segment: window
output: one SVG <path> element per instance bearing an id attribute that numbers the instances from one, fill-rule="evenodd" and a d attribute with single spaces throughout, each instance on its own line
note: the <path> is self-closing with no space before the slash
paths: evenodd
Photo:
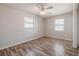
<path id="1" fill-rule="evenodd" d="M 59 19 L 55 20 L 55 30 L 58 31 L 64 31 L 64 19 Z"/>
<path id="2" fill-rule="evenodd" d="M 33 28 L 33 19 L 26 17 L 24 17 L 24 28 Z"/>

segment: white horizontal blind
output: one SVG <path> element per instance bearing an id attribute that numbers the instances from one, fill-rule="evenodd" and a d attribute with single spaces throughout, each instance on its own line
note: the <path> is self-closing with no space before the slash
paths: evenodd
<path id="1" fill-rule="evenodd" d="M 24 17 L 24 28 L 33 28 L 33 19 L 32 18 Z"/>
<path id="2" fill-rule="evenodd" d="M 58 31 L 64 31 L 64 19 L 59 19 L 55 20 L 55 30 Z"/>

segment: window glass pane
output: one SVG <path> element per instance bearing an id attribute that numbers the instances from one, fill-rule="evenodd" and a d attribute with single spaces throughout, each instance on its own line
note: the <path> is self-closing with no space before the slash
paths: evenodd
<path id="1" fill-rule="evenodd" d="M 24 17 L 24 28 L 33 28 L 33 19 L 28 17 Z"/>
<path id="2" fill-rule="evenodd" d="M 59 19 L 55 20 L 55 30 L 60 31 L 64 31 L 64 19 Z"/>
<path id="3" fill-rule="evenodd" d="M 33 19 L 26 17 L 24 17 L 24 22 L 33 22 Z"/>
<path id="4" fill-rule="evenodd" d="M 33 28 L 33 24 L 29 23 L 24 23 L 24 28 Z"/>
<path id="5" fill-rule="evenodd" d="M 56 26 L 56 30 L 63 31 L 64 31 L 64 27 L 62 26 Z"/>
<path id="6" fill-rule="evenodd" d="M 57 19 L 55 23 L 58 24 L 64 24 L 64 19 L 58 19 L 58 21 Z"/>

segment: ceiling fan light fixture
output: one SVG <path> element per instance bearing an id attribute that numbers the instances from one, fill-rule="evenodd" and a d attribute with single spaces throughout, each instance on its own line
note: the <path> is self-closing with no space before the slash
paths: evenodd
<path id="1" fill-rule="evenodd" d="M 47 12 L 44 11 L 40 11 L 40 14 L 43 15 Z"/>

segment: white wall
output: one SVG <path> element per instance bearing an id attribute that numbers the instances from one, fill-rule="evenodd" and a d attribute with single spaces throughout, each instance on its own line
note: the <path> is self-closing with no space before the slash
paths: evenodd
<path id="1" fill-rule="evenodd" d="M 22 42 L 30 41 L 30 40 L 38 38 L 43 36 L 44 32 L 43 31 L 43 19 L 39 17 L 26 12 L 21 11 L 17 9 L 12 8 L 5 6 L 0 6 L 0 48 L 5 48 L 10 46 L 15 45 Z M 33 18 L 34 20 L 34 29 L 24 29 L 24 19 L 25 15 L 27 17 Z"/>
<path id="2" fill-rule="evenodd" d="M 31 14 L 27 12 L 24 12 L 20 10 L 5 6 L 0 6 L 0 49 L 8 47 L 14 45 L 24 42 L 25 42 L 35 39 L 45 36 L 58 38 L 62 39 L 71 40 L 72 42 L 72 31 L 73 27 L 72 29 L 73 24 L 72 24 L 73 22 L 72 17 L 72 13 L 70 13 L 62 15 L 51 17 L 52 18 L 43 19 L 38 16 Z M 62 17 L 65 21 L 65 31 L 63 32 L 54 31 L 54 20 L 57 19 L 62 19 Z M 25 15 L 27 17 L 33 18 L 34 20 L 34 29 L 24 29 L 24 19 Z"/>
<path id="3" fill-rule="evenodd" d="M 50 18 L 45 19 L 46 21 L 45 25 L 46 23 L 46 32 L 45 30 L 46 34 L 45 32 L 46 35 L 45 36 L 56 38 L 64 39 L 67 40 L 71 40 L 72 41 L 73 27 L 73 20 L 72 13 L 67 13 L 69 14 L 58 15 L 60 16 L 54 16 Z M 61 31 L 55 31 L 54 28 L 55 24 L 54 26 L 54 21 L 57 19 L 64 19 L 65 24 L 64 25 L 64 31 L 63 32 Z"/>

